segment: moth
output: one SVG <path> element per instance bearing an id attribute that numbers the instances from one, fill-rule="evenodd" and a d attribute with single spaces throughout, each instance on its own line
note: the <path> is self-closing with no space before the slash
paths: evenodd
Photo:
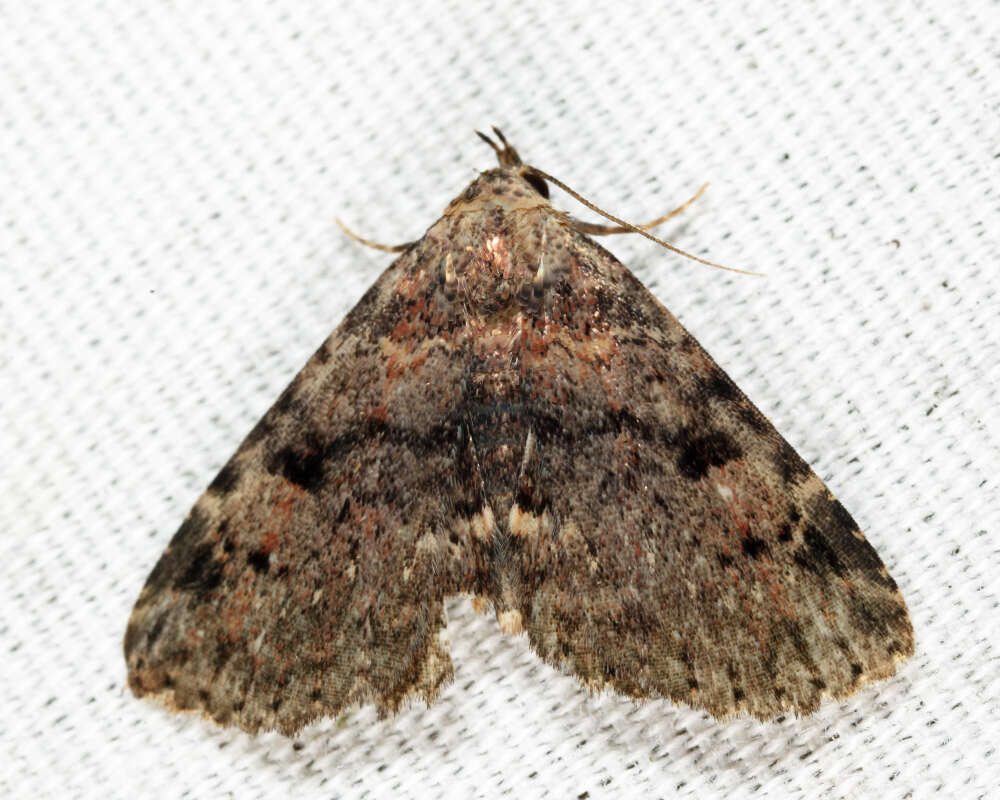
<path id="1" fill-rule="evenodd" d="M 826 697 L 843 698 L 864 683 L 888 677 L 913 650 L 913 630 L 898 587 L 848 512 L 716 363 L 633 274 L 587 235 L 643 231 L 608 215 L 616 227 L 580 222 L 550 205 L 548 186 L 564 184 L 526 163 L 496 128 L 498 167 L 479 174 L 420 239 L 405 246 L 254 428 L 198 500 L 154 568 L 134 607 L 123 643 L 131 691 L 251 732 L 274 728 L 290 735 L 312 721 L 366 701 L 388 716 L 415 697 L 431 703 L 452 677 L 444 598 L 464 594 L 493 611 L 504 633 L 523 633 L 543 661 L 571 671 L 591 690 L 612 690 L 632 698 L 668 698 L 724 719 L 742 711 L 765 721 L 785 712 L 809 713 Z"/>

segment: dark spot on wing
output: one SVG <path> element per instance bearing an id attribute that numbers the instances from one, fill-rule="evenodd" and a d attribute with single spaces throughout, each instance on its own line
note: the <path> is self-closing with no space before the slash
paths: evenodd
<path id="1" fill-rule="evenodd" d="M 226 637 L 219 637 L 215 640 L 214 655 L 214 662 L 218 669 L 225 665 L 233 657 L 233 647 Z"/>
<path id="2" fill-rule="evenodd" d="M 721 466 L 742 456 L 742 450 L 726 433 L 716 431 L 706 435 L 690 437 L 688 433 L 683 435 L 679 439 L 680 449 L 677 464 L 682 475 L 691 480 L 698 480 L 704 477 L 710 468 Z"/>
<path id="3" fill-rule="evenodd" d="M 798 565 L 818 575 L 823 575 L 830 572 L 839 576 L 844 576 L 846 571 L 836 551 L 816 527 L 808 524 L 803 533 L 803 543 L 795 553 L 794 559 Z"/>
<path id="4" fill-rule="evenodd" d="M 256 572 L 260 573 L 264 573 L 268 571 L 270 564 L 270 560 L 269 553 L 264 550 L 256 550 L 249 553 L 247 557 L 248 564 L 253 567 Z"/>
<path id="5" fill-rule="evenodd" d="M 857 593 L 852 593 L 849 602 L 849 609 L 855 626 L 863 633 L 872 633 L 884 636 L 888 631 L 887 619 L 876 612 L 865 598 Z"/>
<path id="6" fill-rule="evenodd" d="M 483 500 L 478 493 L 472 496 L 464 493 L 456 497 L 452 507 L 456 515 L 464 519 L 470 519 L 482 512 L 484 505 Z"/>
<path id="7" fill-rule="evenodd" d="M 312 358 L 313 361 L 319 364 L 325 364 L 331 359 L 331 352 L 328 345 L 329 344 L 329 340 L 323 342 L 315 352 Z"/>
<path id="8" fill-rule="evenodd" d="M 782 442 L 774 456 L 774 464 L 785 484 L 794 485 L 799 483 L 808 477 L 811 473 L 810 467 L 787 442 Z"/>
<path id="9" fill-rule="evenodd" d="M 347 519 L 349 513 L 350 507 L 350 498 L 345 499 L 342 507 L 334 523 L 339 526 Z"/>
<path id="10" fill-rule="evenodd" d="M 126 634 L 124 640 L 124 653 L 127 660 L 131 653 L 137 644 L 143 630 L 133 622 L 130 622 L 127 627 Z M 141 662 L 138 666 L 141 668 Z"/>
<path id="11" fill-rule="evenodd" d="M 538 491 L 531 481 L 522 481 L 518 491 L 515 497 L 515 503 L 522 510 L 539 516 L 550 504 L 550 499 L 547 494 Z"/>
<path id="12" fill-rule="evenodd" d="M 811 499 L 808 505 L 808 518 L 828 548 L 835 552 L 837 560 L 843 568 L 865 570 L 872 579 L 876 579 L 894 589 L 895 584 L 890 577 L 881 575 L 883 563 L 870 543 L 859 535 L 858 525 L 840 502 L 829 493 L 824 491 Z"/>
<path id="13" fill-rule="evenodd" d="M 235 488 L 239 481 L 240 475 L 240 469 L 236 463 L 235 459 L 231 459 L 220 471 L 209 485 L 207 490 L 214 494 L 221 495 L 227 494 Z"/>
<path id="14" fill-rule="evenodd" d="M 809 645 L 801 626 L 796 620 L 787 620 L 783 626 L 787 636 L 793 645 L 799 658 L 806 667 L 811 670 L 815 670 L 815 663 L 810 653 Z"/>
<path id="15" fill-rule="evenodd" d="M 219 586 L 223 577 L 223 564 L 214 558 L 214 547 L 211 542 L 203 542 L 190 552 L 190 560 L 183 572 L 174 584 L 175 589 L 189 591 L 198 595 L 207 594 Z"/>
<path id="16" fill-rule="evenodd" d="M 730 401 L 736 400 L 742 397 L 740 390 L 738 388 L 725 372 L 720 369 L 716 369 L 709 377 L 701 382 L 700 387 L 702 393 L 707 397 Z"/>
<path id="17" fill-rule="evenodd" d="M 770 552 L 767 542 L 761 538 L 748 535 L 742 539 L 742 550 L 745 555 L 752 559 L 756 559 Z"/>
<path id="18" fill-rule="evenodd" d="M 203 554 L 207 551 L 209 561 L 212 556 L 212 544 L 204 541 L 208 533 L 209 519 L 196 505 L 177 531 L 148 578 L 145 591 L 152 592 L 160 590 L 172 582 L 176 584 L 177 576 L 189 572 L 194 562 L 204 558 Z"/>
<path id="19" fill-rule="evenodd" d="M 311 493 L 317 492 L 323 485 L 325 478 L 325 466 L 327 459 L 327 448 L 315 434 L 307 434 L 304 442 L 288 445 L 276 451 L 267 461 L 267 470 L 273 474 L 281 474 L 284 478 Z"/>
<path id="20" fill-rule="evenodd" d="M 151 648 L 159 638 L 164 629 L 167 617 L 167 613 L 161 614 L 150 628 L 146 638 L 146 649 Z"/>
<path id="21" fill-rule="evenodd" d="M 270 414 L 266 414 L 255 426 L 249 433 L 244 441 L 244 445 L 253 445 L 267 438 L 273 430 L 273 426 Z"/>
<path id="22" fill-rule="evenodd" d="M 748 400 L 744 398 L 736 406 L 739 417 L 752 429 L 756 432 L 761 434 L 765 434 L 773 430 L 771 424 L 765 416 Z"/>

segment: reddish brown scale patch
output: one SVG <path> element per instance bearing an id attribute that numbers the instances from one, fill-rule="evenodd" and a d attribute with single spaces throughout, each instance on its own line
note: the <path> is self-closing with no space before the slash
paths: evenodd
<path id="1" fill-rule="evenodd" d="M 797 616 L 791 603 L 785 585 L 776 574 L 772 580 L 768 582 L 768 597 L 770 602 L 777 612 L 789 619 L 793 619 Z"/>
<path id="2" fill-rule="evenodd" d="M 263 522 L 262 550 L 267 554 L 276 548 L 278 543 L 284 538 L 289 530 L 294 531 L 295 525 L 296 501 L 308 494 L 302 488 L 288 481 L 283 481 L 280 486 L 275 492 L 275 497 L 270 506 L 267 517 Z M 271 543 L 269 547 L 265 545 Z"/>
<path id="3" fill-rule="evenodd" d="M 526 348 L 531 355 L 540 359 L 544 358 L 548 353 L 551 342 L 544 334 L 540 335 L 529 330 L 527 336 Z"/>
<path id="4" fill-rule="evenodd" d="M 385 377 L 387 381 L 391 381 L 404 372 L 402 368 L 398 363 L 399 359 L 397 353 L 393 353 L 387 357 L 384 363 Z"/>
<path id="5" fill-rule="evenodd" d="M 265 535 L 261 543 L 260 550 L 265 554 L 269 554 L 278 546 L 278 535 L 273 531 L 269 531 Z"/>
<path id="6" fill-rule="evenodd" d="M 243 635 L 245 626 L 252 610 L 252 594 L 248 586 L 247 575 L 238 583 L 226 602 L 222 605 L 220 610 L 222 619 L 226 629 L 227 637 L 231 642 L 237 642 Z M 211 616 L 215 616 L 215 611 Z"/>
<path id="7" fill-rule="evenodd" d="M 396 342 L 408 341 L 412 339 L 413 334 L 417 328 L 410 319 L 404 318 L 397 323 L 390 333 L 389 338 Z"/>
<path id="8" fill-rule="evenodd" d="M 270 516 L 268 521 L 275 521 L 279 524 L 278 530 L 283 532 L 293 520 L 295 512 L 295 502 L 308 495 L 306 491 L 293 482 L 285 480 L 281 482 L 280 488 L 276 492 L 276 498 L 272 503 Z M 265 537 L 271 535 L 267 533 Z"/>
<path id="9" fill-rule="evenodd" d="M 607 397 L 607 403 L 609 408 L 616 413 L 622 410 L 624 406 L 622 402 L 618 398 L 614 397 L 615 388 L 611 376 L 601 376 L 601 381 L 604 387 L 605 393 Z"/>

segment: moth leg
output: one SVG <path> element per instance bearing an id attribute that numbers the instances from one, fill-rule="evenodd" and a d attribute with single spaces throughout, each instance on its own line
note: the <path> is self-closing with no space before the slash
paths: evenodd
<path id="1" fill-rule="evenodd" d="M 339 218 L 334 218 L 338 225 L 349 237 L 366 246 L 382 251 L 396 253 L 404 252 L 417 242 L 412 241 L 393 246 L 381 244 L 361 237 L 348 228 Z"/>
<path id="2" fill-rule="evenodd" d="M 592 235 L 608 235 L 635 232 L 629 228 L 591 223 L 571 217 L 570 219 L 573 229 L 581 233 Z M 635 227 L 641 230 L 648 230 L 667 221 L 683 212 L 701 196 L 709 184 L 705 182 L 695 194 L 681 205 L 663 216 L 652 221 Z"/>

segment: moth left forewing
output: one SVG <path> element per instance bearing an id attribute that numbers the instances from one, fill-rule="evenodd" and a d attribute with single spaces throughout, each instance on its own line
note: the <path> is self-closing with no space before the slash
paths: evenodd
<path id="1" fill-rule="evenodd" d="M 276 728 L 292 733 L 314 718 L 337 713 L 351 703 L 369 701 L 388 714 L 415 694 L 430 701 L 453 673 L 445 638 L 444 596 L 453 592 L 476 591 L 488 567 L 474 551 L 467 510 L 478 502 L 464 494 L 471 484 L 456 472 L 463 459 L 450 407 L 462 382 L 461 360 L 415 308 L 430 309 L 437 287 L 419 266 L 425 251 L 406 254 L 382 276 L 298 375 L 203 494 L 153 570 L 133 610 L 124 642 L 130 685 L 136 694 L 157 696 L 173 708 L 201 711 L 219 722 L 252 731 Z"/>

